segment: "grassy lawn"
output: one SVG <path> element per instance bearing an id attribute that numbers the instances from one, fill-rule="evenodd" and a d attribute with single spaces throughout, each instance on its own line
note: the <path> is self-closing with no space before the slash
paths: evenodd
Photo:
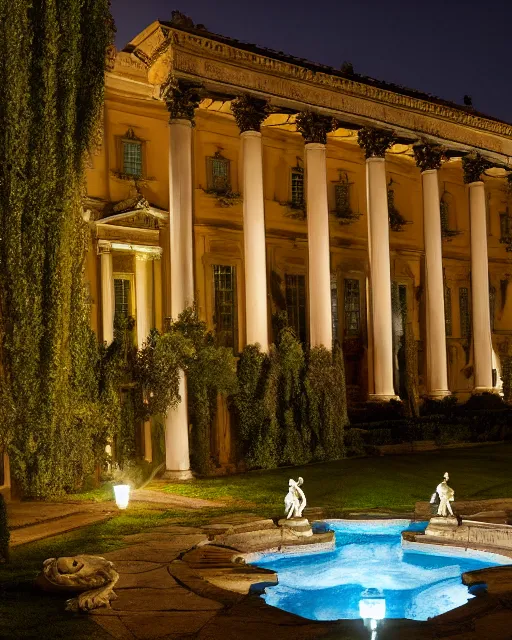
<path id="1" fill-rule="evenodd" d="M 241 475 L 210 479 L 197 479 L 191 482 L 170 484 L 154 483 L 146 487 L 185 496 L 238 502 L 246 507 L 252 504 L 258 512 L 265 511 L 270 516 L 276 515 L 282 511 L 283 500 L 287 490 L 288 478 L 302 476 L 304 480 L 304 489 L 309 506 L 340 510 L 380 508 L 402 510 L 412 510 L 416 501 L 428 500 L 446 470 L 450 475 L 450 484 L 455 490 L 456 499 L 512 498 L 512 479 L 510 472 L 512 457 L 512 443 L 405 455 L 347 459 L 341 461 L 268 471 L 257 471 Z"/>

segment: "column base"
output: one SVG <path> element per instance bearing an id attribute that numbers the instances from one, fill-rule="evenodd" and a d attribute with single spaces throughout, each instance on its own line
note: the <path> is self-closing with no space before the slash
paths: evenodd
<path id="1" fill-rule="evenodd" d="M 162 476 L 162 479 L 176 481 L 183 481 L 190 480 L 194 478 L 193 472 L 189 469 L 187 470 L 166 470 Z"/>
<path id="2" fill-rule="evenodd" d="M 476 387 L 472 390 L 471 394 L 475 396 L 476 395 L 488 394 L 497 395 L 501 395 L 500 391 L 498 388 L 492 387 Z"/>
<path id="3" fill-rule="evenodd" d="M 446 397 L 452 396 L 451 391 L 447 390 L 439 389 L 437 390 L 433 390 L 429 391 L 426 395 L 427 398 L 436 400 L 440 400 Z"/>
<path id="4" fill-rule="evenodd" d="M 401 398 L 397 395 L 375 394 L 369 394 L 367 402 L 372 403 L 383 403 L 393 401 L 401 402 Z"/>

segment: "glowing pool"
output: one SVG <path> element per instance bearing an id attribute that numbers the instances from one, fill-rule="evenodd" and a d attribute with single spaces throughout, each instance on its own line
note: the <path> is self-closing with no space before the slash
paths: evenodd
<path id="1" fill-rule="evenodd" d="M 263 597 L 268 604 L 313 620 L 405 618 L 416 620 L 424 620 L 465 604 L 472 596 L 461 582 L 461 574 L 468 571 L 501 564 L 510 564 L 511 560 L 494 554 L 439 547 L 434 550 L 421 551 L 401 549 L 401 532 L 405 530 L 423 530 L 427 523 L 412 523 L 406 520 L 368 521 L 338 521 L 324 523 L 336 533 L 336 548 L 333 552 L 305 554 L 264 554 L 253 564 L 277 571 L 279 581 L 278 585 L 266 588 Z"/>

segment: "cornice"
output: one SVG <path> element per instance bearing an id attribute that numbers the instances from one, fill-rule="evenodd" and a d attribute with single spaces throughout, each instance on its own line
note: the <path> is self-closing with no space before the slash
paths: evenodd
<path id="1" fill-rule="evenodd" d="M 272 73 L 290 79 L 304 81 L 317 86 L 324 87 L 358 97 L 418 112 L 428 116 L 432 116 L 486 132 L 512 138 L 512 125 L 494 120 L 443 104 L 396 92 L 352 79 L 333 75 L 326 72 L 314 71 L 306 67 L 280 60 L 249 50 L 241 49 L 229 44 L 201 35 L 170 28 L 162 27 L 155 41 L 159 44 L 151 51 L 139 51 L 135 53 L 150 69 L 163 54 L 171 62 L 173 57 L 169 52 L 170 48 L 180 47 L 184 49 L 201 51 L 209 57 Z"/>

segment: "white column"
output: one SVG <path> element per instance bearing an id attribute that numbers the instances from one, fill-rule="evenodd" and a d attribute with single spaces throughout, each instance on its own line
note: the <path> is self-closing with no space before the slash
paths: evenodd
<path id="1" fill-rule="evenodd" d="M 189 305 L 194 302 L 193 259 L 192 186 L 192 123 L 185 119 L 170 120 L 169 188 L 170 192 L 169 225 L 169 238 L 171 270 L 171 315 L 174 320 Z M 165 420 L 166 469 L 164 478 L 182 480 L 193 478 L 190 469 L 186 376 L 181 371 L 180 382 L 180 391 L 181 401 L 178 406 L 168 411 Z"/>
<path id="2" fill-rule="evenodd" d="M 308 241 L 309 316 L 310 320 L 310 347 L 323 346 L 328 349 L 332 349 L 332 321 L 330 275 L 329 215 L 327 193 L 326 158 L 326 144 L 313 142 L 305 144 L 306 168 L 306 182 Z"/>
<path id="3" fill-rule="evenodd" d="M 471 232 L 471 279 L 472 301 L 472 326 L 474 357 L 474 381 L 475 385 L 473 393 L 493 392 L 492 377 L 492 345 L 489 302 L 488 258 L 487 239 L 485 190 L 483 181 L 469 183 L 470 228 Z"/>
<path id="4" fill-rule="evenodd" d="M 374 392 L 369 398 L 375 401 L 386 401 L 397 398 L 394 391 L 393 380 L 392 314 L 391 297 L 391 281 L 389 239 L 389 228 L 385 158 L 371 157 L 366 160 L 367 176 L 368 222 L 369 232 L 369 259 L 371 275 L 371 310 L 373 345 L 373 358 Z"/>
<path id="5" fill-rule="evenodd" d="M 103 341 L 109 344 L 113 341 L 114 333 L 114 322 L 115 298 L 113 272 L 113 263 L 110 243 L 105 241 L 98 241 L 98 252 L 100 253 L 101 267 L 101 287 L 102 309 L 102 327 Z"/>
<path id="6" fill-rule="evenodd" d="M 444 293 L 440 207 L 440 202 L 438 180 L 438 173 L 436 169 L 422 171 L 424 233 L 425 239 L 425 271 L 426 293 L 426 317 L 427 375 L 427 394 L 433 398 L 440 398 L 449 395 L 447 375 L 447 360 L 445 326 Z"/>
<path id="7" fill-rule="evenodd" d="M 240 137 L 243 150 L 243 216 L 246 316 L 246 344 L 259 344 L 263 352 L 268 352 L 267 284 L 264 203 L 263 186 L 262 137 L 260 132 L 250 130 L 242 133 Z"/>
<path id="8" fill-rule="evenodd" d="M 146 342 L 150 332 L 154 325 L 153 320 L 153 272 L 152 259 L 140 254 L 136 254 L 135 267 L 136 271 L 135 275 L 136 307 L 137 343 L 139 349 Z"/>

